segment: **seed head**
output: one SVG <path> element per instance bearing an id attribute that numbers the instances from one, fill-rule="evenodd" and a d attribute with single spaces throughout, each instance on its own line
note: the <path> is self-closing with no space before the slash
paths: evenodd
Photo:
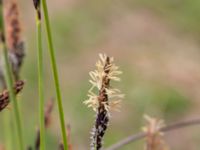
<path id="1" fill-rule="evenodd" d="M 36 21 L 40 21 L 41 19 L 41 13 L 40 4 L 40 0 L 33 0 L 33 2 L 35 9 L 37 13 L 37 18 L 38 20 Z"/>
<path id="2" fill-rule="evenodd" d="M 33 0 L 34 5 L 35 9 L 38 9 L 40 4 L 40 0 Z"/>
<path id="3" fill-rule="evenodd" d="M 111 107 L 116 109 L 119 105 L 120 101 L 123 96 L 118 89 L 111 88 L 110 83 L 112 80 L 116 81 L 120 81 L 120 78 L 118 77 L 122 72 L 118 70 L 118 67 L 113 63 L 114 59 L 109 57 L 104 54 L 100 54 L 100 59 L 96 64 L 97 69 L 96 70 L 89 73 L 91 78 L 92 79 L 88 81 L 92 84 L 92 86 L 89 91 L 88 95 L 89 99 L 83 102 L 89 107 L 92 107 L 93 109 L 96 113 L 96 118 L 94 127 L 92 128 L 91 137 L 91 150 L 97 150 L 101 149 L 103 142 L 103 138 L 105 133 L 108 126 L 110 115 L 110 111 Z M 95 94 L 94 90 L 98 90 L 98 94 Z"/>
<path id="4" fill-rule="evenodd" d="M 45 112 L 44 120 L 45 124 L 45 128 L 48 128 L 50 123 L 52 110 L 53 110 L 53 100 L 49 100 L 47 104 L 46 103 Z M 40 130 L 38 127 L 36 131 L 35 146 L 34 144 L 35 150 L 39 150 L 40 148 Z M 31 145 L 30 147 L 32 148 Z"/>
<path id="5" fill-rule="evenodd" d="M 9 91 L 8 90 L 4 90 L 0 95 L 0 111 L 1 111 L 5 108 L 7 107 L 10 102 L 9 95 Z M 14 86 L 14 93 L 17 94 L 22 90 L 24 85 L 24 81 L 20 81 L 22 80 L 18 81 L 17 81 Z"/>
<path id="6" fill-rule="evenodd" d="M 16 0 L 10 0 L 9 2 L 5 2 L 4 13 L 4 18 L 6 33 L 5 31 L 6 37 L 6 43 L 9 51 L 9 60 L 11 64 L 13 73 L 16 81 L 19 80 L 19 74 L 23 61 L 25 54 L 24 42 L 22 38 L 22 30 L 21 23 L 20 19 L 19 12 L 18 4 Z"/>
<path id="7" fill-rule="evenodd" d="M 145 150 L 168 150 L 168 148 L 163 139 L 163 135 L 164 135 L 160 130 L 163 126 L 164 128 L 164 122 L 165 121 L 154 118 L 152 118 L 146 115 L 144 116 L 147 122 L 147 126 L 143 127 L 143 131 L 147 133 L 145 148 Z"/>
<path id="8" fill-rule="evenodd" d="M 51 122 L 51 115 L 53 108 L 54 105 L 53 100 L 49 100 L 46 105 L 45 110 L 45 117 L 44 118 L 45 122 L 45 126 L 46 128 L 49 127 L 49 126 Z"/>
<path id="9" fill-rule="evenodd" d="M 85 104 L 89 107 L 93 108 L 94 111 L 98 111 L 97 110 L 100 105 L 104 105 L 105 109 L 109 111 L 110 107 L 112 109 L 117 109 L 121 100 L 124 96 L 123 94 L 120 94 L 120 90 L 113 88 L 111 88 L 111 87 L 108 83 L 113 80 L 114 81 L 120 81 L 120 78 L 117 76 L 123 73 L 122 72 L 118 70 L 120 69 L 112 62 L 114 62 L 114 58 L 112 56 L 111 58 L 107 56 L 104 54 L 99 54 L 100 58 L 100 59 L 96 64 L 97 69 L 93 71 L 92 70 L 89 74 L 91 78 L 89 81 L 92 85 L 88 93 L 88 99 L 84 101 L 84 105 Z M 104 89 L 104 92 L 109 100 L 110 101 L 107 101 L 103 100 L 103 94 L 100 94 L 100 91 L 103 91 Z M 94 93 L 94 90 L 99 90 L 99 91 L 98 95 Z"/>

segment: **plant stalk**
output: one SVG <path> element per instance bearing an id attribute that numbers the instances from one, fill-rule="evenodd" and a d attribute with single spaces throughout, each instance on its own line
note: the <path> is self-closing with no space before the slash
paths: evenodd
<path id="1" fill-rule="evenodd" d="M 9 91 L 9 95 L 10 99 L 13 103 L 14 107 L 14 112 L 17 129 L 18 141 L 20 150 L 24 150 L 24 146 L 23 137 L 21 121 L 19 110 L 19 107 L 14 93 L 13 86 L 13 77 L 11 69 L 10 62 L 9 64 L 8 52 L 5 39 L 4 28 L 3 10 L 3 3 L 1 0 L 0 7 L 1 7 L 0 14 L 1 21 L 0 22 L 1 26 L 0 24 L 1 35 L 0 35 L 2 46 L 4 62 L 5 72 L 4 72 L 6 80 L 7 87 Z"/>
<path id="2" fill-rule="evenodd" d="M 40 150 L 45 150 L 45 129 L 44 112 L 44 73 L 43 60 L 43 56 L 42 39 L 41 21 L 40 10 L 40 4 L 39 4 L 36 16 L 37 35 L 37 40 L 38 58 L 38 83 L 39 101 L 39 109 L 40 127 Z"/>
<path id="3" fill-rule="evenodd" d="M 178 122 L 173 123 L 166 126 L 160 129 L 159 131 L 163 132 L 167 132 L 180 129 L 182 128 L 198 125 L 200 125 L 200 118 L 195 118 L 191 119 Z M 109 147 L 103 150 L 117 150 L 121 148 L 126 145 L 141 139 L 145 138 L 148 135 L 144 132 L 139 132 L 141 133 L 134 134 L 127 137 L 114 144 Z"/>
<path id="4" fill-rule="evenodd" d="M 62 134 L 64 149 L 65 150 L 69 149 L 68 148 L 67 143 L 67 139 L 65 125 L 64 115 L 62 101 L 60 86 L 58 74 L 56 61 L 54 49 L 52 38 L 51 29 L 49 19 L 48 10 L 46 2 L 46 0 L 42 0 L 43 9 L 45 22 L 47 36 L 48 42 L 49 51 L 51 60 L 51 64 L 53 73 L 54 81 L 56 92 L 57 101 L 59 113 L 60 122 Z"/>

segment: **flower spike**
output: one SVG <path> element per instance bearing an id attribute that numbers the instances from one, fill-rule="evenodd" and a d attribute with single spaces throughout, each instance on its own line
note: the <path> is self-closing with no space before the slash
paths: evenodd
<path id="1" fill-rule="evenodd" d="M 145 150 L 169 150 L 169 149 L 165 143 L 163 139 L 163 134 L 164 136 L 163 132 L 160 131 L 161 128 L 165 126 L 164 123 L 164 121 L 159 119 L 153 118 L 146 115 L 144 117 L 147 122 L 147 126 L 143 127 L 143 131 L 146 133 L 147 133 L 146 139 Z"/>
<path id="2" fill-rule="evenodd" d="M 123 96 L 118 89 L 111 88 L 110 83 L 110 81 L 120 81 L 120 78 L 118 77 L 122 72 L 118 70 L 119 68 L 113 63 L 114 61 L 113 57 L 108 57 L 107 55 L 103 54 L 99 54 L 100 59 L 96 64 L 97 69 L 95 71 L 91 71 L 89 74 L 91 78 L 89 81 L 92 85 L 88 93 L 88 99 L 83 102 L 87 105 L 87 106 L 92 108 L 96 113 L 96 121 L 91 133 L 92 134 L 91 141 L 92 139 L 91 146 L 91 150 L 97 149 L 95 150 L 97 150 L 101 149 L 103 141 L 102 139 L 108 126 L 108 124 L 110 116 L 110 109 L 115 109 L 119 108 L 121 100 Z M 98 94 L 95 94 L 95 90 L 98 90 Z"/>

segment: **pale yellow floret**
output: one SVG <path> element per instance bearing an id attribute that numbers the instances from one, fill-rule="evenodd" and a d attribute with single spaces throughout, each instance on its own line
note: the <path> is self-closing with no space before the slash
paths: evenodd
<path id="1" fill-rule="evenodd" d="M 89 72 L 89 74 L 91 78 L 92 79 L 88 81 L 92 84 L 92 86 L 88 92 L 89 92 L 88 96 L 88 100 L 85 100 L 84 103 L 85 104 L 89 107 L 91 107 L 96 111 L 99 106 L 98 97 L 95 93 L 93 93 L 94 88 L 97 88 L 99 91 L 102 87 L 103 81 L 103 79 L 106 75 L 108 79 L 115 81 L 120 81 L 120 78 L 117 76 L 123 73 L 120 70 L 119 72 L 119 67 L 118 67 L 113 63 L 114 59 L 112 56 L 109 60 L 110 64 L 105 67 L 107 68 L 104 68 L 107 62 L 106 63 L 107 56 L 104 54 L 99 54 L 100 60 L 97 61 L 96 65 L 97 69 L 93 71 Z M 109 101 L 106 103 L 101 103 L 106 107 L 104 108 L 108 111 L 111 109 L 118 110 L 121 100 L 117 100 L 120 99 L 121 99 L 125 96 L 122 94 L 121 94 L 120 90 L 116 89 L 113 89 L 109 87 L 109 88 L 106 89 L 106 94 L 108 95 Z M 108 71 L 108 73 L 104 72 L 107 71 Z"/>
<path id="2" fill-rule="evenodd" d="M 169 148 L 165 143 L 162 137 L 163 137 L 163 132 L 160 131 L 165 125 L 163 120 L 158 119 L 150 117 L 147 115 L 144 116 L 144 117 L 147 122 L 147 126 L 143 128 L 143 130 L 146 134 L 147 132 L 146 143 L 147 144 L 145 149 L 149 149 L 148 145 L 149 146 L 151 146 L 151 149 L 160 150 L 169 150 Z"/>
<path id="3" fill-rule="evenodd" d="M 144 115 L 145 120 L 148 122 L 148 126 L 143 128 L 143 131 L 147 132 L 147 131 L 153 134 L 158 134 L 162 135 L 162 131 L 161 133 L 160 130 L 163 126 L 164 128 L 164 121 L 163 120 L 159 120 L 155 118 L 153 118 L 147 115 Z"/>
<path id="4" fill-rule="evenodd" d="M 109 98 L 109 99 L 118 98 L 123 99 L 124 98 L 124 94 L 121 94 L 120 90 L 118 89 L 113 89 L 109 88 L 111 89 L 106 89 L 106 92 Z"/>
<path id="5" fill-rule="evenodd" d="M 121 100 L 116 100 L 111 102 L 110 103 L 110 107 L 111 109 L 116 111 L 120 111 L 121 105 L 120 106 Z"/>
<path id="6" fill-rule="evenodd" d="M 88 94 L 89 99 L 84 101 L 84 105 L 85 104 L 89 107 L 93 108 L 94 111 L 96 111 L 96 109 L 97 109 L 99 105 L 98 98 L 96 95 Z"/>

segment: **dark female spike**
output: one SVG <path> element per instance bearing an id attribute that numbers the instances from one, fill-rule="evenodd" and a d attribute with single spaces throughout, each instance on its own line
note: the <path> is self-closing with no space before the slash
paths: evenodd
<path id="1" fill-rule="evenodd" d="M 37 13 L 38 20 L 41 20 L 41 15 L 40 4 L 40 0 L 33 0 L 33 3 Z"/>
<path id="2" fill-rule="evenodd" d="M 9 93 L 9 91 L 8 90 L 4 90 L 0 95 L 0 111 L 1 111 L 7 107 L 10 102 Z M 24 81 L 20 80 L 16 82 L 13 88 L 14 90 L 14 92 L 16 95 L 23 89 L 24 85 Z"/>
<path id="3" fill-rule="evenodd" d="M 10 64 L 11 64 L 13 76 L 15 81 L 17 81 L 20 79 L 20 75 L 21 67 L 22 67 L 25 55 L 25 45 L 24 40 L 22 36 L 22 27 L 20 17 L 20 12 L 19 5 L 17 1 L 18 0 L 12 0 L 8 1 L 3 1 L 4 7 L 4 14 L 5 32 L 5 37 L 1 37 L 1 40 L 6 41 L 3 43 L 6 43 L 8 50 L 8 55 Z M 4 80 L 6 79 L 1 79 Z"/>
<path id="4" fill-rule="evenodd" d="M 40 0 L 33 0 L 34 6 L 36 10 L 40 7 Z"/>
<path id="5" fill-rule="evenodd" d="M 45 110 L 45 114 L 44 118 L 45 124 L 45 128 L 48 128 L 50 124 L 51 120 L 51 114 L 53 110 L 53 106 L 54 106 L 53 100 L 49 100 L 46 105 Z M 40 148 L 41 143 L 40 142 L 40 136 L 41 132 L 39 127 L 38 129 L 37 127 L 35 140 L 34 144 L 34 148 L 35 150 L 39 150 Z"/>

